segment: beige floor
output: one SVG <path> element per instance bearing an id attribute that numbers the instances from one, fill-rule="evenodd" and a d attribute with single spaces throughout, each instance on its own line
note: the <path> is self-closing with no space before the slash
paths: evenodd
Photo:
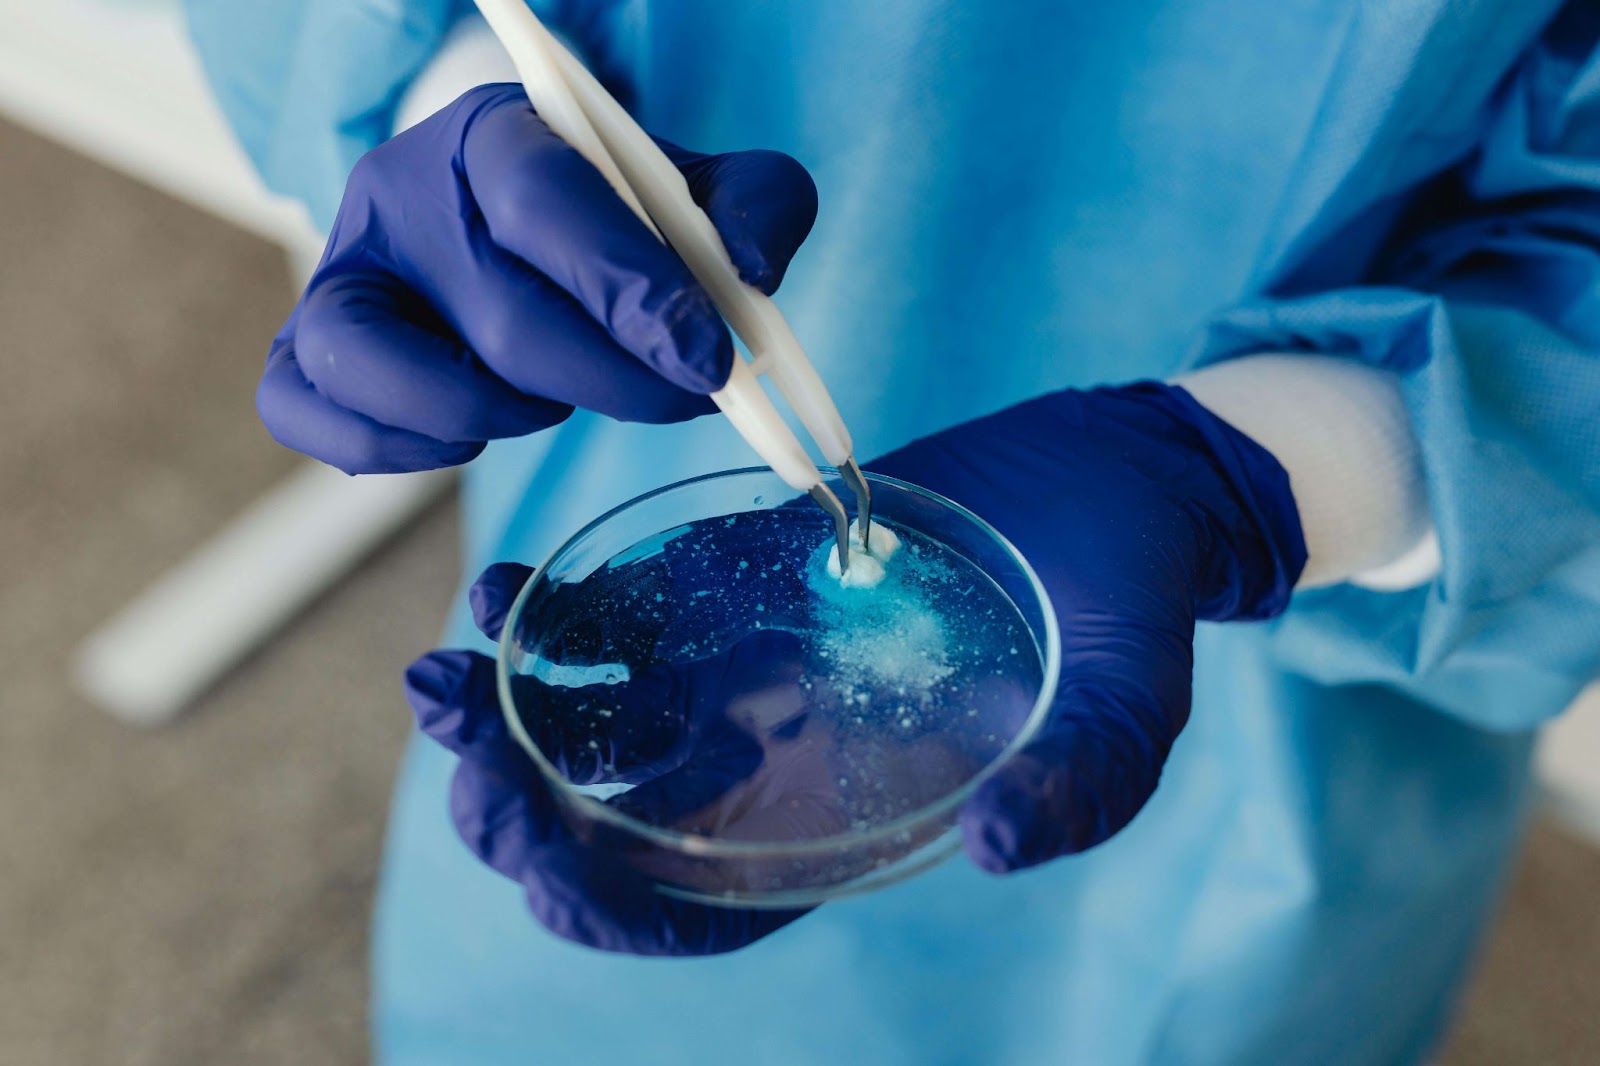
<path id="1" fill-rule="evenodd" d="M 107 721 L 64 684 L 66 659 L 77 637 L 294 463 L 254 422 L 249 396 L 265 342 L 285 311 L 284 272 L 276 251 L 13 129 L 0 126 L 0 628 L 0 1065 L 354 1063 L 365 1057 L 366 924 L 390 778 L 410 721 L 396 685 L 401 665 L 429 644 L 455 575 L 453 510 L 444 506 L 375 559 L 169 731 L 142 734 Z M 1533 835 L 1509 906 L 1444 1061 L 1452 1066 L 1600 1064 L 1600 854 L 1545 826 Z"/>

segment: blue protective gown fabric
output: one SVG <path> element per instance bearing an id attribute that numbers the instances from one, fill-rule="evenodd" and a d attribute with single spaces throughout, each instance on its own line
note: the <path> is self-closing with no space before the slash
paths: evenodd
<path id="1" fill-rule="evenodd" d="M 1446 563 L 1428 587 L 1387 595 L 1343 587 L 1302 594 L 1278 623 L 1200 627 L 1193 712 L 1153 800 L 1126 831 L 1090 853 L 1000 880 L 957 861 L 887 892 L 830 905 L 742 953 L 664 962 L 602 955 L 556 941 L 523 913 L 517 887 L 474 863 L 448 824 L 449 755 L 414 744 L 398 787 L 376 927 L 375 1028 L 380 1061 L 395 1064 L 633 1061 L 663 1064 L 1393 1063 L 1422 1061 L 1438 1036 L 1496 894 L 1528 793 L 1529 733 L 1600 669 L 1600 25 L 1592 5 L 1540 0 L 1142 0 L 1121 4 L 690 0 L 669 4 L 569 2 L 549 11 L 628 82 L 639 116 L 652 133 L 711 152 L 762 146 L 789 151 L 817 178 L 822 211 L 778 298 L 828 380 L 865 456 L 1052 388 L 1154 376 L 1263 349 L 1333 352 L 1402 369 Z M 744 447 L 718 419 L 654 428 L 579 415 L 552 432 L 491 447 L 469 470 L 466 572 L 498 559 L 536 560 L 600 510 L 672 479 L 728 465 Z M 244 139 L 272 174 L 289 175 L 302 142 L 321 203 L 336 202 L 328 122 L 386 104 L 420 58 L 409 46 L 371 54 L 355 73 L 328 58 L 367 44 L 328 33 L 331 12 L 258 4 L 260 32 L 244 40 L 196 31 L 215 71 L 253 70 L 256 116 Z M 274 102 L 272 86 L 326 84 L 328 107 Z M 395 4 L 379 36 L 430 10 Z M 463 602 L 446 641 L 474 642 Z M 378 18 L 372 0 L 317 0 Z"/>

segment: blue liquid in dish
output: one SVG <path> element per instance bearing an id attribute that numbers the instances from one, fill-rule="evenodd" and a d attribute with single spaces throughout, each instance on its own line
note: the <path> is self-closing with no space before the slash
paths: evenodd
<path id="1" fill-rule="evenodd" d="M 867 831 L 905 817 L 958 790 L 992 762 L 1024 725 L 1042 684 L 1042 655 L 1018 609 L 998 586 L 967 559 L 921 533 L 892 525 L 902 544 L 875 588 L 845 588 L 825 571 L 832 530 L 825 516 L 803 500 L 795 505 L 699 521 L 664 532 L 620 553 L 581 580 L 552 586 L 525 607 L 519 627 L 530 660 L 514 683 L 518 716 L 540 750 L 566 778 L 648 824 L 728 840 L 791 841 Z"/>

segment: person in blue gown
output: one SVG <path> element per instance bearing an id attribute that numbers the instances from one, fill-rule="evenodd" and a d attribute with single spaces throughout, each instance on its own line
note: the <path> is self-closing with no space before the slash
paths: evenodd
<path id="1" fill-rule="evenodd" d="M 816 222 L 782 277 L 779 300 L 868 458 L 1060 391 L 1174 376 L 1267 353 L 1343 360 L 1391 374 L 1422 473 L 1439 565 L 1423 581 L 1384 590 L 1345 580 L 1295 591 L 1297 531 L 1264 533 L 1262 610 L 1201 610 L 1193 635 L 1193 697 L 1151 766 L 1160 778 L 1106 831 L 999 878 L 962 859 L 879 893 L 832 903 L 730 952 L 667 961 L 579 945 L 528 914 L 526 892 L 461 846 L 449 801 L 458 757 L 421 738 L 408 751 L 396 790 L 375 924 L 373 1022 L 378 1061 L 390 1064 L 576 1062 L 907 1064 L 1424 1062 L 1437 1045 L 1494 907 L 1528 807 L 1533 734 L 1600 670 L 1600 7 L 1577 0 L 1136 0 L 1130 3 L 855 0 L 555 0 L 534 5 L 657 137 L 707 154 L 770 148 L 800 162 L 816 186 Z M 373 212 L 339 212 L 356 162 L 390 136 L 400 102 L 465 14 L 449 0 L 186 0 L 192 31 L 224 109 L 271 188 L 302 200 L 332 236 L 329 260 L 373 253 L 372 220 L 431 178 L 422 137 L 417 167 L 358 167 Z M 401 440 L 368 470 L 464 461 L 465 571 L 540 558 L 595 515 L 645 490 L 724 466 L 745 447 L 722 418 L 608 417 L 606 396 L 572 413 L 506 393 L 504 423 L 470 447 Z M 480 118 L 481 94 L 431 122 L 444 182 L 455 136 Z M 489 652 L 461 590 L 444 643 Z M 304 396 L 348 406 L 335 369 L 302 365 Z M 273 429 L 313 455 L 332 447 L 306 414 Z M 1175 389 L 1156 399 L 1162 426 L 1203 424 Z M 1084 424 L 1122 425 L 1091 392 Z M 1281 452 L 1313 537 L 1300 476 Z"/>

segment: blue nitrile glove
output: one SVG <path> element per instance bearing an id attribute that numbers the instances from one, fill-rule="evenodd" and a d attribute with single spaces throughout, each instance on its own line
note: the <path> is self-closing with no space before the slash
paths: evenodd
<path id="1" fill-rule="evenodd" d="M 1004 873 L 1090 848 L 1122 830 L 1149 799 L 1190 709 L 1195 621 L 1261 620 L 1282 612 L 1307 557 L 1287 474 L 1270 453 L 1205 409 L 1181 388 L 1149 382 L 1120 387 L 1053 393 L 920 440 L 870 464 L 870 469 L 932 489 L 984 517 L 1028 558 L 1054 602 L 1061 635 L 1061 668 L 1055 704 L 1039 736 L 978 789 L 961 813 L 966 853 L 983 869 Z"/>
<path id="2" fill-rule="evenodd" d="M 522 885 L 534 916 L 558 936 L 604 950 L 647 955 L 705 955 L 739 948 L 793 921 L 804 911 L 723 909 L 660 895 L 640 873 L 579 842 L 564 823 L 548 784 L 508 730 L 498 702 L 494 660 L 472 651 L 435 651 L 415 661 L 406 673 L 406 692 L 422 730 L 461 758 L 452 782 L 451 813 L 461 838 L 481 861 Z M 558 713 L 528 721 L 537 743 L 564 776 L 580 785 L 609 780 L 638 786 L 614 799 L 659 825 L 699 809 L 758 769 L 763 759 L 749 722 L 729 722 L 723 710 L 738 693 L 770 687 L 785 641 L 800 650 L 792 634 L 770 631 L 752 635 L 727 654 L 681 668 L 659 667 L 622 682 L 566 690 L 545 686 L 529 675 L 517 679 L 522 699 L 577 700 L 609 712 L 583 721 L 605 720 L 609 730 L 556 735 L 554 724 L 574 719 Z M 489 567 L 472 589 L 471 602 L 477 623 L 487 636 L 497 639 L 511 603 L 532 572 L 527 566 L 508 563 Z"/>
<path id="3" fill-rule="evenodd" d="M 560 422 L 577 406 L 629 421 L 677 422 L 715 409 L 706 395 L 725 383 L 734 356 L 729 334 L 709 299 L 679 258 L 644 226 L 592 166 L 542 124 L 519 85 L 480 86 L 422 123 L 367 153 L 353 170 L 320 267 L 272 347 L 257 396 L 259 415 L 278 441 L 352 473 L 418 470 L 458 464 L 474 458 L 490 439 L 523 435 Z M 766 292 L 773 292 L 816 217 L 816 188 L 800 163 L 777 152 L 755 151 L 705 156 L 662 143 L 719 231 L 742 278 Z"/>
<path id="4" fill-rule="evenodd" d="M 1061 630 L 1062 664 L 1056 702 L 1039 736 L 978 789 L 960 816 L 967 852 L 989 871 L 1008 872 L 1092 847 L 1124 828 L 1149 798 L 1190 707 L 1195 620 L 1253 620 L 1281 612 L 1306 558 L 1287 475 L 1271 455 L 1175 387 L 1143 382 L 1126 387 L 1051 394 L 915 442 L 868 466 L 943 494 L 986 518 L 1030 560 L 1053 600 Z M 423 730 L 462 756 L 452 803 L 458 830 L 481 859 L 525 885 L 535 914 L 556 933 L 594 946 L 641 953 L 707 953 L 735 949 L 785 924 L 798 914 L 716 909 L 667 899 L 620 871 L 605 870 L 566 834 L 538 773 L 502 727 L 489 658 L 447 650 L 422 657 L 408 672 L 408 692 Z M 681 764 L 701 736 L 716 735 L 697 705 L 720 706 L 724 692 L 700 701 L 694 684 L 674 683 L 642 695 L 607 756 L 631 746 L 646 754 L 623 771 L 636 781 Z M 486 633 L 496 634 L 528 568 L 506 564 L 488 569 L 473 591 L 473 609 Z M 712 788 L 749 770 L 737 757 L 709 762 L 720 770 Z M 738 670 L 723 662 L 698 683 L 741 684 Z M 586 780 L 592 765 L 568 769 Z"/>

